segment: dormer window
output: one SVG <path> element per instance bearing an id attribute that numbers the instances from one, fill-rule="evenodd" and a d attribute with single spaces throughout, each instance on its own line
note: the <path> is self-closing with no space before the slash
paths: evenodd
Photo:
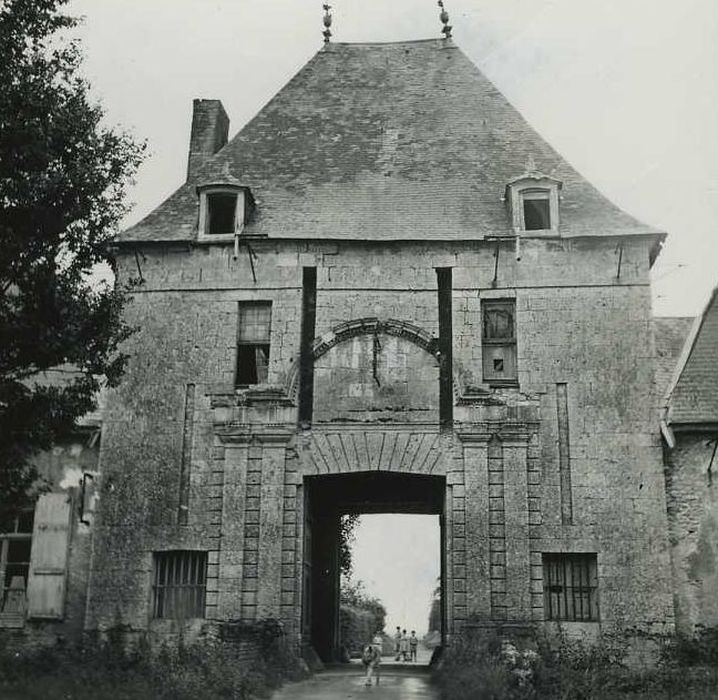
<path id="1" fill-rule="evenodd" d="M 249 209 L 252 199 L 248 188 L 232 183 L 215 182 L 198 186 L 199 204 L 198 241 L 213 242 L 233 239 L 236 235 L 242 233 L 249 214 Z"/>
<path id="2" fill-rule="evenodd" d="M 559 234 L 559 192 L 562 183 L 557 179 L 544 175 L 533 167 L 527 167 L 527 172 L 507 184 L 506 200 L 514 233 L 529 232 L 533 235 L 551 235 L 555 236 Z"/>
<path id="3" fill-rule="evenodd" d="M 209 235 L 234 234 L 236 229 L 237 199 L 237 193 L 216 192 L 207 194 L 207 225 L 204 233 Z"/>
<path id="4" fill-rule="evenodd" d="M 522 230 L 528 231 L 545 230 L 551 230 L 551 217 L 550 194 L 549 190 L 532 189 L 521 191 L 521 200 Z"/>

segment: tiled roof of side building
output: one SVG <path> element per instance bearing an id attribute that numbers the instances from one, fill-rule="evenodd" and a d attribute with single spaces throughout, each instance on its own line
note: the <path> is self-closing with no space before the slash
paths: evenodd
<path id="1" fill-rule="evenodd" d="M 683 349 L 677 378 L 668 398 L 667 420 L 670 425 L 718 423 L 718 287 L 713 292 L 703 314 L 696 321 Z"/>
<path id="2" fill-rule="evenodd" d="M 208 159 L 197 180 L 187 182 L 142 221 L 119 235 L 118 241 L 190 240 L 196 235 L 198 204 L 196 183 L 217 174 L 230 174 L 250 188 L 258 206 L 246 232 L 270 237 L 385 240 L 415 239 L 462 240 L 512 233 L 503 198 L 506 183 L 525 172 L 530 158 L 539 170 L 562 181 L 561 232 L 564 236 L 658 234 L 657 230 L 634 219 L 605 198 L 532 129 L 515 108 L 451 41 L 439 39 L 387 44 L 329 44 L 317 53 L 225 147 Z"/>
<path id="3" fill-rule="evenodd" d="M 657 317 L 653 319 L 657 361 L 655 380 L 658 395 L 663 396 L 668 386 L 676 364 L 694 321 L 694 317 Z"/>

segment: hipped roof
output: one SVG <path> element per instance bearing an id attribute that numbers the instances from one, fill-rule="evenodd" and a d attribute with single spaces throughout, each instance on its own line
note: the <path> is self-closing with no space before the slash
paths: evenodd
<path id="1" fill-rule="evenodd" d="M 193 239 L 196 234 L 198 203 L 196 182 L 228 172 L 251 189 L 258 206 L 246 232 L 271 237 L 379 240 L 467 240 L 512 233 L 503 198 L 506 183 L 525 172 L 530 158 L 539 170 L 562 181 L 561 236 L 659 234 L 619 209 L 590 184 L 538 135 L 504 96 L 450 40 L 439 39 L 385 44 L 329 44 L 319 51 L 225 147 L 209 158 L 200 176 L 182 186 L 154 211 L 118 237 L 119 242 Z"/>

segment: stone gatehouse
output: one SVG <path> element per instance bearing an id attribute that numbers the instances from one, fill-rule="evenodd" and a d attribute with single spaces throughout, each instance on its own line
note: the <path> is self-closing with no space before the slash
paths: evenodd
<path id="1" fill-rule="evenodd" d="M 328 44 L 228 143 L 228 118 L 217 100 L 195 100 L 186 183 L 140 223 L 118 236 L 115 251 L 119 281 L 140 277 L 128 315 L 139 328 L 126 347 L 132 358 L 124 383 L 107 397 L 100 453 L 100 471 L 85 619 L 87 630 L 122 623 L 161 635 L 183 625 L 278 617 L 293 640 L 330 660 L 337 649 L 338 519 L 345 511 L 437 513 L 441 521 L 443 633 L 448 642 L 468 619 L 522 625 L 560 623 L 590 636 L 615 626 L 667 632 L 673 626 L 673 597 L 665 490 L 653 378 L 654 351 L 649 272 L 665 234 L 637 221 L 607 200 L 546 143 L 449 39 L 387 44 Z"/>

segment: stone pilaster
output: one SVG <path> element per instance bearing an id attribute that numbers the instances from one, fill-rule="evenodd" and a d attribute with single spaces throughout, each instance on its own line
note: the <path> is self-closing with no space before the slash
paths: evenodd
<path id="1" fill-rule="evenodd" d="M 487 620 L 491 618 L 491 581 L 489 535 L 489 492 L 488 443 L 491 433 L 480 431 L 462 431 L 458 435 L 463 445 L 465 484 L 460 488 L 464 489 L 465 505 L 466 551 L 454 553 L 454 567 L 459 566 L 466 571 L 466 607 L 469 615 L 475 615 Z"/>
<path id="2" fill-rule="evenodd" d="M 256 436 L 262 446 L 259 530 L 258 571 L 257 614 L 259 618 L 273 617 L 278 619 L 281 615 L 282 596 L 285 592 L 293 595 L 295 583 L 294 570 L 289 571 L 286 577 L 282 561 L 283 538 L 286 529 L 290 527 L 296 529 L 296 523 L 285 523 L 285 507 L 284 509 L 286 447 L 293 434 L 288 431 L 262 432 Z"/>
<path id="3" fill-rule="evenodd" d="M 505 537 L 506 547 L 506 589 L 505 602 L 507 619 L 512 620 L 528 621 L 532 619 L 531 600 L 531 568 L 529 530 L 528 489 L 527 469 L 529 432 L 524 429 L 513 426 L 500 432 L 504 470 Z"/>
<path id="4" fill-rule="evenodd" d="M 237 436 L 226 447 L 225 451 L 222 508 L 219 545 L 217 591 L 217 610 L 216 615 L 218 619 L 235 619 L 240 617 L 242 596 L 244 553 L 244 538 L 246 495 L 246 481 L 249 444 L 245 436 Z"/>

